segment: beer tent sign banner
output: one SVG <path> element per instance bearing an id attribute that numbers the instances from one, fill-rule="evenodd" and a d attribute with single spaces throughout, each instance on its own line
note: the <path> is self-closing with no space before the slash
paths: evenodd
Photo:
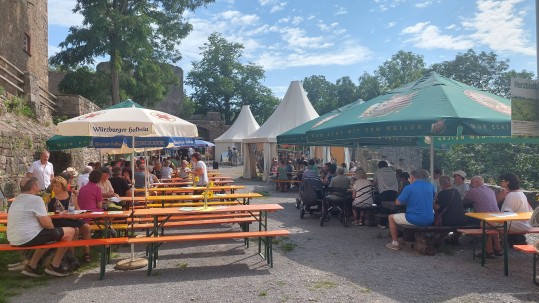
<path id="1" fill-rule="evenodd" d="M 512 113 L 511 117 L 512 123 L 512 135 L 525 136 L 539 136 L 539 104 L 538 81 L 534 80 L 513 78 L 511 81 L 511 102 Z"/>

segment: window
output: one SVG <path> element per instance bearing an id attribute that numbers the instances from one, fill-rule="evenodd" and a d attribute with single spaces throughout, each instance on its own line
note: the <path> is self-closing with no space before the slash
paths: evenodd
<path id="1" fill-rule="evenodd" d="M 31 39 L 29 35 L 28 34 L 24 34 L 23 41 L 23 49 L 26 53 L 30 55 L 31 53 Z"/>

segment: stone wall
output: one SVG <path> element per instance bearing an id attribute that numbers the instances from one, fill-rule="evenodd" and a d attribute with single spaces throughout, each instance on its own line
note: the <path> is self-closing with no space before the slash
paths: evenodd
<path id="1" fill-rule="evenodd" d="M 70 118 L 97 111 L 101 109 L 101 108 L 89 100 L 79 95 L 56 94 L 57 100 L 56 99 L 57 110 L 57 114 L 66 116 Z"/>
<path id="2" fill-rule="evenodd" d="M 157 104 L 156 109 L 176 116 L 180 116 L 183 102 L 184 95 L 183 86 L 183 70 L 179 67 L 172 65 L 171 66 L 175 74 L 178 78 L 178 85 L 174 86 L 168 87 L 167 95 L 164 100 Z"/>
<path id="3" fill-rule="evenodd" d="M 221 135 L 229 129 L 231 125 L 226 125 L 224 121 L 221 118 L 219 113 L 215 112 L 209 112 L 205 115 L 193 115 L 189 121 L 197 126 L 199 131 L 199 136 L 208 141 L 212 141 Z"/>
<path id="4" fill-rule="evenodd" d="M 422 164 L 422 152 L 420 148 L 402 147 L 384 147 L 379 149 L 365 148 L 356 148 L 352 158 L 359 162 L 360 166 L 365 168 L 368 173 L 376 172 L 378 161 L 383 160 L 387 161 L 390 165 L 408 172 L 417 168 L 421 168 Z"/>
<path id="5" fill-rule="evenodd" d="M 47 0 L 29 0 L 25 1 L 15 0 L 0 0 L 0 20 L 2 20 L 2 33 L 0 36 L 0 56 L 4 57 L 22 71 L 28 71 L 36 76 L 40 86 L 47 90 L 48 86 L 48 23 Z M 30 53 L 24 51 L 23 42 L 26 34 L 30 39 Z"/>

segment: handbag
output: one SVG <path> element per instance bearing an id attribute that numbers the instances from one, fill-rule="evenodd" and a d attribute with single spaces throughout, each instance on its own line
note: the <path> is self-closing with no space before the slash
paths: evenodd
<path id="1" fill-rule="evenodd" d="M 451 207 L 453 198 L 454 198 L 455 190 L 453 190 L 449 205 L 442 211 L 441 212 L 437 211 L 435 213 L 433 226 L 443 226 L 443 214 Z"/>

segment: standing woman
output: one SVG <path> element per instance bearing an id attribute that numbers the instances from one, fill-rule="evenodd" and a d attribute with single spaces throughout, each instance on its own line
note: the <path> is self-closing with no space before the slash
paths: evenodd
<path id="1" fill-rule="evenodd" d="M 71 199 L 72 199 L 75 205 L 75 209 L 81 209 L 78 205 L 76 195 L 70 191 L 68 191 L 67 181 L 62 177 L 58 176 L 53 178 L 51 185 L 52 191 L 54 192 L 54 196 L 48 204 L 48 212 L 54 212 L 56 204 L 59 203 L 62 210 L 67 210 Z M 83 240 L 87 240 L 91 238 L 91 230 L 89 225 L 84 220 L 67 218 L 65 219 L 52 219 L 53 227 L 70 227 L 75 228 L 75 234 L 74 239 L 78 239 L 79 235 Z M 90 249 L 87 245 L 84 249 L 83 262 L 90 262 Z"/>
<path id="2" fill-rule="evenodd" d="M 201 160 L 201 154 L 198 152 L 194 152 L 191 156 L 191 161 L 193 169 L 189 173 L 193 175 L 199 177 L 199 181 L 197 182 L 197 186 L 206 186 L 208 182 L 207 168 L 205 163 Z"/>

